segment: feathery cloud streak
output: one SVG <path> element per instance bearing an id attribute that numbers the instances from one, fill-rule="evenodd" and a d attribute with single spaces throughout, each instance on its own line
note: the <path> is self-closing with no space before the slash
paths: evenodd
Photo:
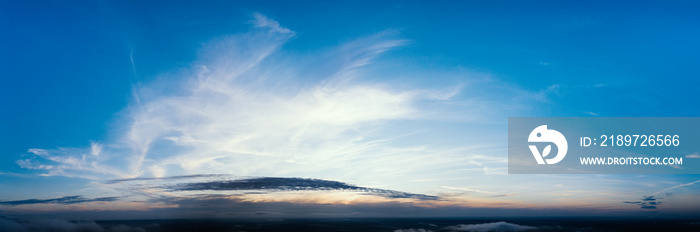
<path id="1" fill-rule="evenodd" d="M 233 174 L 247 176 L 311 177 L 345 180 L 371 187 L 383 187 L 387 183 L 408 182 L 419 177 L 440 179 L 455 172 L 464 172 L 466 165 L 475 167 L 479 174 L 488 165 L 503 166 L 505 158 L 486 155 L 462 144 L 446 146 L 438 140 L 417 143 L 401 141 L 402 137 L 421 132 L 435 116 L 458 118 L 471 109 L 487 114 L 494 111 L 484 106 L 496 102 L 490 99 L 469 99 L 463 102 L 454 100 L 465 89 L 460 85 L 443 89 L 411 89 L 394 85 L 402 80 L 389 80 L 366 69 L 379 55 L 407 43 L 389 31 L 383 32 L 347 43 L 329 51 L 317 52 L 312 57 L 298 58 L 280 49 L 294 35 L 293 31 L 262 15 L 255 14 L 250 31 L 237 35 L 222 37 L 204 45 L 198 59 L 190 67 L 175 74 L 164 75 L 157 81 L 136 88 L 133 104 L 123 111 L 125 118 L 117 129 L 116 139 L 103 143 L 94 143 L 88 148 L 30 149 L 31 155 L 17 162 L 24 168 L 41 170 L 43 175 L 67 176 L 98 180 L 143 177 L 160 177 L 197 174 Z M 511 99 L 533 94 L 521 91 L 511 91 Z M 417 174 L 414 170 L 442 170 Z M 408 130 L 402 125 L 412 121 Z"/>

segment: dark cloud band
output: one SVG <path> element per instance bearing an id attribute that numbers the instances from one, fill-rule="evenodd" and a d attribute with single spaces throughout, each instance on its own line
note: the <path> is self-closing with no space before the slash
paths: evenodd
<path id="1" fill-rule="evenodd" d="M 90 202 L 109 202 L 118 200 L 121 197 L 111 197 L 89 198 L 85 198 L 79 195 L 74 196 L 67 196 L 58 198 L 44 199 L 31 199 L 12 201 L 1 201 L 0 205 L 7 205 L 14 206 L 18 205 L 37 204 L 74 204 Z"/>
<path id="2" fill-rule="evenodd" d="M 165 188 L 171 191 L 202 191 L 206 190 L 221 191 L 233 191 L 237 190 L 256 191 L 267 191 L 271 192 L 282 191 L 352 191 L 361 192 L 368 195 L 373 195 L 391 198 L 411 198 L 423 200 L 438 200 L 438 196 L 433 196 L 421 194 L 416 194 L 398 191 L 363 187 L 356 186 L 341 182 L 328 180 L 305 178 L 262 177 L 257 178 L 234 180 L 216 181 L 176 184 Z"/>

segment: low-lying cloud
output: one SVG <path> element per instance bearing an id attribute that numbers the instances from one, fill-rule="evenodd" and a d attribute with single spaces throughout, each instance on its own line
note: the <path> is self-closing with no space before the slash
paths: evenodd
<path id="1" fill-rule="evenodd" d="M 137 185 L 140 186 L 149 186 L 148 188 L 160 189 L 173 192 L 178 191 L 242 191 L 246 194 L 263 194 L 275 192 L 295 192 L 302 191 L 306 192 L 321 191 L 336 191 L 355 192 L 364 195 L 368 195 L 379 196 L 389 198 L 408 198 L 420 200 L 439 200 L 439 197 L 435 196 L 375 188 L 362 187 L 338 181 L 308 178 L 276 177 L 238 177 L 230 175 L 193 175 L 189 176 L 179 176 L 164 178 L 146 178 L 124 179 L 109 181 L 108 183 L 117 183 L 140 182 L 148 182 Z M 168 181 L 165 183 L 158 183 L 163 181 Z"/>
<path id="2" fill-rule="evenodd" d="M 119 225 L 108 227 L 104 227 L 93 221 L 75 221 L 60 219 L 17 219 L 0 217 L 0 231 L 25 232 L 103 232 L 147 232 L 143 228 L 124 225 Z"/>
<path id="3" fill-rule="evenodd" d="M 654 196 L 643 196 L 641 200 L 639 201 L 625 201 L 622 203 L 638 205 L 643 209 L 657 209 L 657 207 L 661 205 L 663 202 L 657 200 L 661 199 L 663 198 L 658 198 Z"/>
<path id="4" fill-rule="evenodd" d="M 428 230 L 420 228 L 418 229 L 409 228 L 411 229 L 400 229 L 393 231 L 396 232 L 433 232 L 432 230 Z"/>
<path id="5" fill-rule="evenodd" d="M 76 196 L 66 196 L 57 198 L 45 199 L 32 199 L 9 201 L 0 201 L 0 205 L 4 205 L 15 206 L 19 205 L 40 204 L 74 204 L 94 202 L 110 202 L 119 200 L 120 197 L 108 197 L 90 198 L 86 198 L 77 194 Z"/>
<path id="6" fill-rule="evenodd" d="M 239 177 L 228 175 L 190 175 L 188 176 L 178 176 L 163 178 L 139 178 L 114 180 L 106 182 L 107 185 L 121 185 L 112 187 L 120 189 L 130 189 L 134 192 L 151 197 L 149 201 L 156 202 L 163 201 L 168 194 L 156 194 L 160 192 L 193 192 L 182 197 L 192 196 L 198 198 L 227 198 L 233 196 L 258 195 L 285 192 L 302 192 L 312 194 L 322 192 L 343 192 L 397 199 L 411 199 L 423 201 L 441 200 L 435 196 L 375 188 L 361 187 L 337 181 L 307 178 L 261 177 Z M 129 196 L 116 196 L 92 198 L 86 198 L 79 195 L 45 199 L 29 199 L 9 201 L 0 201 L 0 205 L 16 206 L 21 205 L 46 204 L 59 204 L 68 205 L 95 202 L 112 202 L 127 198 Z M 220 191 L 227 191 L 227 194 L 215 194 Z M 130 184 L 133 182 L 140 182 L 137 184 Z M 229 193 L 233 191 L 238 193 Z"/>
<path id="7" fill-rule="evenodd" d="M 452 231 L 458 231 L 479 232 L 497 232 L 520 231 L 524 231 L 537 229 L 536 227 L 521 225 L 510 223 L 503 221 L 498 222 L 487 223 L 477 224 L 462 224 L 453 226 L 445 227 L 445 229 Z"/>
<path id="8" fill-rule="evenodd" d="M 250 190 L 273 191 L 354 191 L 369 195 L 373 195 L 391 198 L 412 198 L 422 200 L 438 200 L 438 196 L 433 196 L 422 194 L 416 194 L 397 191 L 373 188 L 360 187 L 337 181 L 305 178 L 262 177 L 258 178 L 223 181 L 217 181 L 197 183 L 185 183 L 169 187 L 171 191 L 215 190 Z"/>
<path id="9" fill-rule="evenodd" d="M 447 226 L 443 228 L 439 229 L 436 228 L 437 231 L 451 231 L 456 232 L 460 231 L 473 232 L 501 232 L 524 231 L 539 229 L 537 227 L 527 226 L 510 223 L 503 221 L 499 221 L 501 222 L 496 222 L 476 224 L 462 224 L 451 226 Z M 430 232 L 434 231 L 430 229 L 416 228 L 412 228 L 408 229 L 399 229 L 393 232 Z"/>

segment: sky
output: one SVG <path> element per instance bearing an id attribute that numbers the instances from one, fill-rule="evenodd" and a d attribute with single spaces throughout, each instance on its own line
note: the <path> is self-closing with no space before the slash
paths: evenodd
<path id="1" fill-rule="evenodd" d="M 266 217 L 541 216 L 588 216 L 597 215 L 663 217 L 697 216 L 700 211 L 700 175 L 507 175 L 507 117 L 698 117 L 697 74 L 700 34 L 700 3 L 691 1 L 658 2 L 634 1 L 334 1 L 91 1 L 87 2 L 11 1 L 0 3 L 1 101 L 4 110 L 0 117 L 0 214 L 14 216 L 50 215 L 68 218 L 112 219 Z M 685 158 L 699 158 L 696 152 Z"/>

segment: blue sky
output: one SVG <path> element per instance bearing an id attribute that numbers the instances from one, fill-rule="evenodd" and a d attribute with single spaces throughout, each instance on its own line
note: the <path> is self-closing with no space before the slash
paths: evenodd
<path id="1" fill-rule="evenodd" d="M 571 214 L 606 213 L 617 215 L 684 215 L 700 208 L 696 175 L 507 175 L 507 118 L 524 116 L 625 117 L 698 117 L 696 59 L 700 51 L 699 3 L 682 1 L 666 4 L 653 2 L 541 1 L 500 2 L 450 1 L 430 3 L 420 1 L 260 2 L 248 1 L 98 2 L 68 3 L 44 1 L 40 2 L 3 2 L 0 12 L 3 75 L 0 94 L 5 111 L 0 116 L 0 210 L 18 214 L 29 214 L 42 210 L 82 212 L 78 206 L 108 212 L 174 210 L 197 200 L 197 194 L 216 194 L 233 205 L 256 202 L 285 216 L 284 202 L 308 203 L 312 216 L 317 204 L 347 204 L 370 216 L 373 204 L 387 208 L 385 214 L 390 215 L 395 204 L 437 209 L 423 214 L 449 216 L 462 207 L 473 209 L 509 209 L 516 216 L 526 209 L 553 216 L 568 208 L 583 209 Z M 242 188 L 219 187 L 250 177 L 279 177 L 286 181 L 316 186 L 307 191 L 280 189 L 263 194 L 241 194 Z M 651 196 L 662 199 L 656 209 L 643 209 L 632 203 Z M 199 182 L 213 183 L 199 189 L 142 186 L 182 186 Z M 277 188 L 262 178 L 260 184 L 243 191 Z M 339 183 L 300 181 L 293 178 L 331 180 Z M 438 202 L 421 196 L 437 196 Z M 188 178 L 159 179 L 176 176 Z"/>

